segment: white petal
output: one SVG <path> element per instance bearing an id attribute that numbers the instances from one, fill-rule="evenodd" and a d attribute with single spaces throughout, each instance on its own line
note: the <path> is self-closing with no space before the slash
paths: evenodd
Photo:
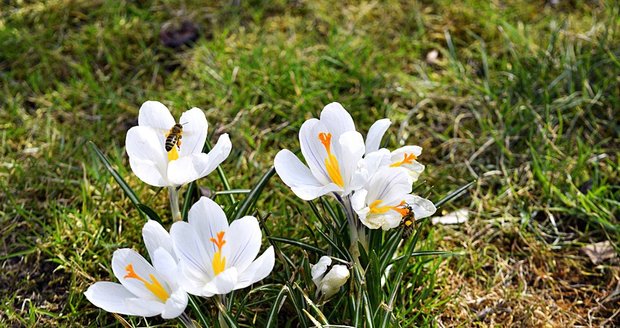
<path id="1" fill-rule="evenodd" d="M 202 245 L 206 251 L 209 260 L 211 260 L 214 253 L 217 252 L 217 248 L 215 244 L 210 241 L 210 238 L 216 238 L 218 232 L 227 231 L 229 226 L 226 215 L 221 207 L 212 200 L 206 197 L 201 197 L 190 209 L 188 216 L 189 223 L 196 234 L 199 238 Z M 228 240 L 227 236 L 224 237 Z"/>
<path id="2" fill-rule="evenodd" d="M 363 156 L 365 151 L 365 147 L 362 135 L 356 131 L 349 131 L 341 135 L 339 142 L 341 149 L 341 155 L 339 158 L 339 164 L 345 185 L 344 195 L 348 195 L 352 191 L 361 188 L 364 181 L 363 179 L 355 179 L 355 174 L 359 163 Z"/>
<path id="3" fill-rule="evenodd" d="M 154 252 L 160 247 L 164 249 L 172 255 L 174 255 L 171 238 L 168 232 L 158 222 L 149 219 L 143 227 L 142 232 L 143 237 L 146 248 L 149 254 L 149 257 L 152 261 L 154 257 Z"/>
<path id="4" fill-rule="evenodd" d="M 191 273 L 188 278 L 201 281 L 208 281 L 213 277 L 212 260 L 208 255 L 205 249 L 205 242 L 199 236 L 194 225 L 184 222 L 177 222 L 173 224 L 170 232 L 173 242 L 173 246 L 176 254 L 179 259 L 179 265 L 184 273 Z"/>
<path id="5" fill-rule="evenodd" d="M 164 308 L 164 303 L 158 301 L 142 299 L 143 298 L 131 298 L 126 300 L 126 304 L 127 310 L 133 313 L 137 316 L 149 317 L 161 314 Z"/>
<path id="6" fill-rule="evenodd" d="M 340 189 L 338 186 L 332 183 L 324 185 L 314 177 L 309 168 L 304 165 L 293 153 L 286 149 L 284 149 L 277 154 L 274 160 L 274 164 L 276 171 L 285 184 L 291 188 L 296 195 L 304 200 L 311 200 L 333 191 Z"/>
<path id="7" fill-rule="evenodd" d="M 275 262 L 275 258 L 273 246 L 270 246 L 267 250 L 253 262 L 239 275 L 238 280 L 234 288 L 235 289 L 239 289 L 244 288 L 250 285 L 263 279 L 269 275 L 273 269 Z"/>
<path id="8" fill-rule="evenodd" d="M 161 275 L 165 277 L 167 284 L 174 290 L 178 284 L 176 280 L 179 280 L 179 272 L 176 259 L 165 248 L 159 248 L 154 251 L 153 260 L 152 260 L 154 269 Z"/>
<path id="9" fill-rule="evenodd" d="M 322 185 L 326 185 L 332 182 L 325 168 L 325 160 L 327 157 L 327 153 L 325 148 L 319 138 L 320 133 L 329 133 L 328 128 L 317 119 L 309 119 L 304 122 L 301 127 L 299 133 L 299 138 L 301 151 L 312 174 Z M 336 140 L 332 135 L 331 144 L 333 145 Z"/>
<path id="10" fill-rule="evenodd" d="M 238 277 L 238 273 L 236 268 L 232 267 L 227 269 L 219 274 L 212 280 L 205 285 L 203 289 L 203 294 L 226 294 L 232 291 L 237 283 Z"/>
<path id="11" fill-rule="evenodd" d="M 330 266 L 332 262 L 332 259 L 328 256 L 322 256 L 316 264 L 311 266 L 311 276 L 313 281 L 317 287 L 320 285 L 320 282 L 325 274 L 327 270 L 328 266 Z"/>
<path id="12" fill-rule="evenodd" d="M 421 154 L 423 149 L 419 146 L 413 145 L 408 145 L 399 148 L 393 151 L 392 152 L 391 154 L 393 158 L 391 159 L 394 161 L 399 161 L 403 159 L 403 155 L 406 154 L 414 154 L 418 158 Z"/>
<path id="13" fill-rule="evenodd" d="M 374 200 L 382 200 L 383 202 L 394 201 L 400 202 L 404 196 L 410 193 L 412 189 L 412 183 L 411 179 L 405 170 L 400 168 L 383 167 L 372 177 L 366 188 L 369 192 L 367 198 L 367 204 L 371 204 Z M 395 205 L 393 204 L 384 204 L 381 205 Z"/>
<path id="14" fill-rule="evenodd" d="M 175 318 L 181 315 L 184 311 L 187 306 L 188 302 L 188 296 L 186 292 L 179 289 L 172 294 L 166 302 L 163 310 L 161 313 L 162 318 L 166 319 L 170 319 Z"/>
<path id="15" fill-rule="evenodd" d="M 155 129 L 159 131 L 167 131 L 172 128 L 175 123 L 174 119 L 167 107 L 161 103 L 156 101 L 146 101 L 141 107 L 139 111 L 138 124 L 143 127 L 150 127 Z"/>
<path id="16" fill-rule="evenodd" d="M 156 186 L 163 186 L 167 185 L 166 177 L 167 157 L 162 139 L 153 129 L 146 127 L 141 127 L 137 126 L 130 129 L 127 134 L 126 139 L 126 150 L 130 159 L 130 164 L 133 172 L 143 181 L 148 184 Z"/>
<path id="17" fill-rule="evenodd" d="M 344 285 L 348 279 L 350 275 L 348 268 L 344 265 L 334 265 L 331 270 L 327 273 L 321 282 L 321 290 L 324 294 L 326 299 L 329 298 L 339 291 L 340 287 Z"/>
<path id="18" fill-rule="evenodd" d="M 113 255 L 112 264 L 113 272 L 122 285 L 135 295 L 142 299 L 157 301 L 158 299 L 152 292 L 147 289 L 143 282 L 136 278 L 126 277 L 128 272 L 127 269 L 131 264 L 134 271 L 138 276 L 148 280 L 150 274 L 154 275 L 168 293 L 171 291 L 164 278 L 139 254 L 133 250 L 125 248 L 125 249 L 116 250 Z"/>
<path id="19" fill-rule="evenodd" d="M 356 191 L 355 191 L 351 197 L 350 197 L 352 208 L 357 212 L 358 212 L 367 207 L 367 199 L 368 191 L 365 189 L 361 189 Z"/>
<path id="20" fill-rule="evenodd" d="M 249 266 L 259 253 L 262 235 L 259 224 L 256 218 L 251 216 L 246 216 L 232 222 L 224 237 L 226 241 L 223 251 L 226 260 L 227 267 L 236 267 L 238 272 L 242 272 Z"/>
<path id="21" fill-rule="evenodd" d="M 179 123 L 183 124 L 182 144 L 180 148 L 180 156 L 182 157 L 190 154 L 203 152 L 202 150 L 206 140 L 208 129 L 208 124 L 204 112 L 198 108 L 192 108 L 182 114 Z"/>
<path id="22" fill-rule="evenodd" d="M 366 138 L 365 144 L 366 154 L 376 151 L 379 149 L 381 141 L 385 133 L 391 124 L 391 120 L 387 119 L 382 119 L 375 122 L 370 128 Z"/>
<path id="23" fill-rule="evenodd" d="M 347 132 L 351 131 L 355 131 L 355 127 L 354 122 L 350 114 L 344 109 L 342 105 L 336 102 L 334 102 L 325 106 L 322 111 L 320 115 L 320 120 L 327 128 L 330 133 L 332 133 L 332 140 L 339 140 L 341 135 Z"/>
<path id="24" fill-rule="evenodd" d="M 415 219 L 420 219 L 431 216 L 436 212 L 436 208 L 432 202 L 427 199 L 417 196 L 413 195 L 411 199 L 407 201 L 413 210 Z"/>
<path id="25" fill-rule="evenodd" d="M 111 282 L 97 282 L 89 287 L 85 293 L 86 298 L 94 305 L 108 312 L 129 315 L 135 315 L 135 313 L 128 313 L 125 301 L 129 298 L 135 298 L 135 296 L 120 284 Z"/>
<path id="26" fill-rule="evenodd" d="M 170 182 L 176 185 L 182 185 L 199 179 L 207 175 L 217 168 L 217 166 L 227 158 L 230 152 L 232 146 L 229 139 L 228 135 L 224 134 L 220 138 L 215 146 L 209 154 L 201 153 L 195 153 L 185 157 L 181 157 L 177 160 L 171 161 L 168 165 L 167 176 Z"/>

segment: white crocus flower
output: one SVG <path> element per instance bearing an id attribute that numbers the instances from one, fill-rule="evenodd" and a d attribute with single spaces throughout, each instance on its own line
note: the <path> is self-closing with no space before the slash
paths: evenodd
<path id="1" fill-rule="evenodd" d="M 274 251 L 272 246 L 256 259 L 260 249 L 262 234 L 257 219 L 250 215 L 234 221 L 229 226 L 225 213 L 215 202 L 203 196 L 198 202 L 193 205 L 188 214 L 188 222 L 175 222 L 171 229 L 171 234 L 175 251 L 180 260 L 179 264 L 183 278 L 181 282 L 188 293 L 200 296 L 208 297 L 218 294 L 226 294 L 234 290 L 244 288 L 264 278 L 272 271 L 275 261 Z"/>
<path id="2" fill-rule="evenodd" d="M 276 171 L 285 184 L 290 187 L 297 196 L 305 200 L 311 200 L 326 194 L 334 192 L 343 196 L 347 196 L 353 191 L 362 186 L 363 180 L 356 171 L 357 165 L 365 152 L 365 143 L 360 133 L 356 131 L 354 123 L 349 113 L 338 103 L 329 103 L 322 111 L 319 119 L 310 119 L 304 122 L 299 133 L 301 151 L 306 161 L 307 167 L 292 152 L 286 149 L 280 151 L 276 156 L 274 162 Z"/>
<path id="3" fill-rule="evenodd" d="M 401 167 L 407 170 L 414 182 L 416 181 L 425 168 L 425 166 L 418 162 L 417 159 L 422 153 L 422 148 L 418 146 L 407 145 L 390 152 L 386 160 L 381 163 L 382 166 Z M 382 138 L 389 127 L 391 123 L 389 119 L 383 119 L 375 122 L 371 127 L 368 133 L 366 141 L 366 153 L 365 158 L 374 153 L 384 150 L 379 148 Z M 385 155 L 383 152 L 381 155 Z"/>
<path id="4" fill-rule="evenodd" d="M 387 166 L 378 169 L 369 179 L 363 188 L 355 192 L 351 198 L 351 204 L 363 224 L 370 229 L 379 229 L 388 230 L 399 226 L 404 216 L 412 214 L 416 220 L 432 215 L 436 210 L 435 206 L 428 200 L 415 195 L 411 195 L 412 187 L 412 179 L 405 169 L 399 168 L 395 168 Z"/>
<path id="5" fill-rule="evenodd" d="M 327 256 L 322 256 L 316 264 L 312 266 L 311 273 L 313 281 L 317 287 L 317 291 L 323 293 L 325 300 L 337 293 L 346 282 L 351 275 L 347 266 L 341 264 L 333 265 L 329 271 L 328 270 L 332 262 L 331 258 Z"/>
<path id="6" fill-rule="evenodd" d="M 150 185 L 159 187 L 170 186 L 177 186 L 191 182 L 207 175 L 228 157 L 232 147 L 228 134 L 223 134 L 209 154 L 201 153 L 207 136 L 208 123 L 202 110 L 193 108 L 183 113 L 178 123 L 182 125 L 182 131 L 177 142 L 173 143 L 170 151 L 166 151 L 166 140 L 176 122 L 167 107 L 157 101 L 147 101 L 140 108 L 138 120 L 138 126 L 132 127 L 128 132 L 126 138 L 126 147 L 132 170 L 141 180 Z"/>
<path id="7" fill-rule="evenodd" d="M 157 222 L 149 221 L 143 229 L 143 235 L 148 252 L 152 260 L 152 265 L 139 254 L 131 249 L 120 249 L 114 252 L 112 262 L 113 273 L 121 283 L 107 282 L 97 282 L 89 287 L 85 294 L 86 298 L 93 304 L 109 312 L 121 314 L 147 317 L 160 315 L 165 319 L 175 318 L 182 314 L 188 303 L 187 293 L 181 288 L 177 280 L 178 275 L 177 262 L 173 254 L 171 254 L 172 248 L 170 237 L 164 229 Z"/>

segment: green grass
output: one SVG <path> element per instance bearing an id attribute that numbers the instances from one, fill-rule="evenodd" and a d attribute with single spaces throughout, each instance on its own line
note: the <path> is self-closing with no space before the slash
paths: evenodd
<path id="1" fill-rule="evenodd" d="M 339 100 L 350 112 L 363 132 L 377 119 L 388 116 L 394 123 L 388 145 L 395 148 L 401 139 L 424 147 L 426 193 L 434 201 L 473 179 L 478 179 L 470 194 L 448 206 L 470 208 L 472 220 L 461 227 L 437 227 L 427 232 L 424 248 L 463 252 L 467 255 L 437 259 L 411 270 L 405 278 L 414 284 L 399 297 L 397 312 L 404 323 L 431 324 L 491 325 L 514 322 L 536 325 L 552 318 L 557 325 L 588 324 L 588 311 L 593 309 L 594 325 L 612 317 L 618 300 L 596 305 L 615 288 L 618 264 L 607 263 L 594 269 L 577 250 L 582 244 L 609 239 L 617 248 L 620 241 L 619 209 L 620 196 L 618 107 L 620 103 L 620 8 L 616 2 L 562 2 L 557 8 L 538 1 L 490 3 L 471 0 L 455 5 L 448 1 L 346 3 L 333 8 L 328 2 L 301 1 L 243 2 L 240 6 L 158 1 L 122 2 L 57 0 L 46 2 L 7 2 L 0 9 L 0 254 L 1 278 L 0 323 L 24 326 L 90 324 L 98 326 L 114 325 L 114 317 L 93 307 L 81 294 L 92 281 L 113 277 L 109 265 L 112 252 L 119 247 L 138 247 L 143 219 L 86 144 L 90 139 L 101 148 L 143 201 L 170 222 L 165 192 L 146 186 L 131 174 L 123 147 L 126 130 L 135 124 L 139 105 L 149 99 L 164 101 L 176 115 L 195 105 L 207 113 L 211 134 L 230 133 L 235 149 L 223 166 L 233 188 L 251 188 L 268 169 L 277 150 L 297 147 L 297 132 L 303 120 L 317 115 L 326 103 Z M 258 206 L 260 215 L 271 214 L 266 224 L 275 236 L 306 237 L 303 224 L 314 225 L 310 210 L 274 176 L 263 193 Z M 193 48 L 178 52 L 162 47 L 157 36 L 161 24 L 188 18 L 200 24 L 204 35 Z M 215 173 L 199 182 L 201 186 L 220 191 L 223 186 Z M 440 52 L 435 63 L 425 60 L 431 49 Z M 482 319 L 477 314 L 487 306 L 495 311 Z M 467 300 L 484 295 L 489 297 L 477 303 Z M 283 246 L 284 251 L 293 254 L 299 249 Z M 568 309 L 569 314 L 558 315 L 558 308 Z M 573 277 L 562 270 L 572 268 Z"/>

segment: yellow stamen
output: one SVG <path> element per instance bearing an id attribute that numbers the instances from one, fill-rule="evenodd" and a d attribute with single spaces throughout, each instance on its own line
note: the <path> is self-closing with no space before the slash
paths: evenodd
<path id="1" fill-rule="evenodd" d="M 214 243 L 218 247 L 218 251 L 214 255 L 212 262 L 212 267 L 215 275 L 217 275 L 225 270 L 226 258 L 222 256 L 222 248 L 226 242 L 224 239 L 224 231 L 217 232 L 217 239 L 213 238 L 210 238 L 210 241 Z"/>
<path id="2" fill-rule="evenodd" d="M 327 153 L 327 157 L 324 162 L 325 164 L 326 170 L 332 182 L 340 187 L 344 187 L 344 182 L 339 168 L 339 164 L 337 159 L 331 152 L 331 133 L 319 133 L 318 137 L 320 141 L 323 145 Z"/>
<path id="3" fill-rule="evenodd" d="M 410 211 L 406 208 L 402 207 L 405 203 L 404 201 L 399 204 L 400 205 L 394 206 L 380 206 L 380 204 L 384 201 L 380 200 L 374 200 L 369 206 L 371 215 L 372 214 L 383 214 L 389 211 L 389 210 L 393 210 L 399 213 L 403 216 L 407 215 Z"/>
<path id="4" fill-rule="evenodd" d="M 176 146 L 173 146 L 171 150 L 168 153 L 168 161 L 178 160 L 179 156 L 178 150 Z"/>
<path id="5" fill-rule="evenodd" d="M 128 264 L 125 269 L 127 273 L 124 277 L 126 279 L 131 278 L 136 279 L 143 283 L 147 289 L 151 292 L 160 300 L 164 303 L 169 298 L 169 294 L 166 290 L 153 274 L 149 274 L 149 277 L 152 282 L 150 282 L 139 276 L 135 272 L 132 264 Z"/>
<path id="6" fill-rule="evenodd" d="M 403 160 L 396 162 L 390 165 L 392 167 L 398 167 L 404 164 L 412 164 L 415 159 L 416 161 L 417 157 L 417 156 L 412 153 L 408 154 L 409 153 L 404 153 L 404 157 Z"/>

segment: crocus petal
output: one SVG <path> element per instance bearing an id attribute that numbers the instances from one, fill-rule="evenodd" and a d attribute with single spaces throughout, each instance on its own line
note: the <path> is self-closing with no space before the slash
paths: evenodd
<path id="1" fill-rule="evenodd" d="M 356 131 L 349 131 L 341 135 L 339 142 L 341 149 L 340 167 L 345 183 L 344 196 L 348 195 L 352 191 L 361 188 L 364 181 L 363 177 L 356 176 L 358 163 L 362 158 L 365 151 L 365 147 L 362 135 Z"/>
<path id="2" fill-rule="evenodd" d="M 331 270 L 325 275 L 321 282 L 321 290 L 324 294 L 325 298 L 329 298 L 339 291 L 340 287 L 344 285 L 348 279 L 350 275 L 348 268 L 344 265 L 337 264 L 333 266 Z"/>
<path id="3" fill-rule="evenodd" d="M 133 315 L 147 317 L 155 316 L 161 314 L 164 308 L 164 304 L 158 301 L 142 299 L 143 298 L 131 298 L 126 300 L 127 311 L 133 313 Z"/>
<path id="4" fill-rule="evenodd" d="M 149 254 L 149 257 L 152 261 L 154 258 L 154 251 L 161 247 L 171 254 L 174 254 L 171 237 L 167 231 L 157 222 L 149 219 L 143 227 L 142 232 L 144 242 L 147 250 Z"/>
<path id="5" fill-rule="evenodd" d="M 274 160 L 274 164 L 276 171 L 285 184 L 290 187 L 297 196 L 304 200 L 312 200 L 326 194 L 341 189 L 333 183 L 331 183 L 324 185 L 314 177 L 309 168 L 304 165 L 293 153 L 288 150 L 284 149 L 277 154 Z"/>
<path id="6" fill-rule="evenodd" d="M 135 315 L 135 313 L 129 313 L 125 303 L 128 298 L 135 298 L 135 295 L 130 292 L 120 284 L 111 282 L 97 282 L 90 286 L 84 294 L 89 301 L 94 305 L 108 312 L 129 315 Z"/>
<path id="7" fill-rule="evenodd" d="M 237 283 L 238 277 L 238 273 L 236 268 L 232 267 L 227 269 L 219 274 L 212 280 L 205 285 L 203 289 L 203 293 L 208 294 L 226 294 L 232 291 Z"/>
<path id="8" fill-rule="evenodd" d="M 391 120 L 387 119 L 382 119 L 375 122 L 370 128 L 367 135 L 365 143 L 366 155 L 379 149 L 381 141 L 385 133 L 391 124 Z"/>
<path id="9" fill-rule="evenodd" d="M 202 240 L 199 236 L 194 226 L 186 222 L 177 222 L 172 225 L 170 233 L 173 241 L 173 246 L 183 273 L 190 273 L 187 278 L 204 281 L 213 277 L 213 271 L 211 265 L 211 260 L 206 251 Z"/>
<path id="10" fill-rule="evenodd" d="M 355 127 L 354 122 L 351 116 L 343 107 L 340 103 L 334 102 L 325 106 L 322 111 L 320 115 L 320 120 L 327 128 L 330 133 L 332 133 L 332 140 L 339 140 L 341 135 L 347 132 L 351 131 L 355 131 Z"/>
<path id="11" fill-rule="evenodd" d="M 254 283 L 263 279 L 269 275 L 273 269 L 275 262 L 275 256 L 273 246 L 270 246 L 265 252 L 254 261 L 238 276 L 238 280 L 234 288 L 235 289 L 239 289 L 244 288 Z"/>
<path id="12" fill-rule="evenodd" d="M 188 216 L 188 221 L 195 233 L 199 238 L 201 243 L 206 251 L 209 261 L 217 250 L 216 245 L 210 241 L 210 238 L 215 238 L 219 232 L 228 230 L 229 226 L 226 215 L 221 207 L 212 200 L 206 197 L 201 197 L 190 209 Z M 227 240 L 229 238 L 225 236 Z"/>
<path id="13" fill-rule="evenodd" d="M 362 189 L 355 191 L 351 197 L 350 197 L 352 208 L 359 214 L 360 210 L 361 211 L 365 208 L 367 208 L 367 203 L 366 203 L 368 192 L 366 189 Z"/>
<path id="14" fill-rule="evenodd" d="M 132 170 L 136 176 L 146 183 L 155 186 L 167 186 L 167 182 L 166 175 L 167 157 L 162 139 L 152 128 L 136 126 L 131 128 L 128 132 L 126 138 L 126 149 L 130 159 L 130 163 Z"/>
<path id="15" fill-rule="evenodd" d="M 146 287 L 143 282 L 134 278 L 126 277 L 128 273 L 127 268 L 131 265 L 134 271 L 138 276 L 147 278 L 152 274 L 161 282 L 164 288 L 166 288 L 165 281 L 143 257 L 132 249 L 125 248 L 117 250 L 113 253 L 112 264 L 113 272 L 122 285 L 132 293 L 140 298 L 153 300 L 157 300 L 156 296 L 150 291 Z"/>
<path id="16" fill-rule="evenodd" d="M 227 134 L 223 134 L 220 138 L 217 143 L 209 154 L 199 153 L 195 153 L 185 157 L 181 157 L 177 160 L 172 161 L 168 164 L 167 175 L 170 182 L 175 185 L 180 185 L 188 183 L 203 177 L 207 175 L 217 168 L 217 166 L 227 158 L 232 147 L 230 140 Z"/>
<path id="17" fill-rule="evenodd" d="M 301 127 L 299 133 L 299 138 L 301 151 L 312 174 L 322 185 L 326 185 L 332 182 L 325 168 L 325 160 L 327 157 L 327 153 L 325 147 L 320 141 L 319 136 L 322 133 L 329 133 L 328 128 L 317 119 L 309 119 L 304 122 Z M 336 139 L 332 136 L 331 142 L 332 146 Z"/>
<path id="18" fill-rule="evenodd" d="M 178 280 L 178 273 L 179 273 L 176 259 L 165 248 L 159 248 L 153 251 L 152 262 L 153 266 L 158 273 L 164 276 L 167 281 L 172 283 Z M 176 284 L 175 286 L 169 286 L 172 288 L 176 288 Z"/>
<path id="19" fill-rule="evenodd" d="M 208 129 L 208 123 L 204 113 L 200 108 L 192 108 L 182 114 L 179 121 L 183 126 L 182 142 L 179 155 L 183 157 L 193 153 L 201 153 L 206 140 Z"/>
<path id="20" fill-rule="evenodd" d="M 181 315 L 184 311 L 187 306 L 188 302 L 188 296 L 186 292 L 182 290 L 177 290 L 172 294 L 166 302 L 163 310 L 161 313 L 162 318 L 166 319 L 170 319 L 175 318 Z"/>
<path id="21" fill-rule="evenodd" d="M 415 219 L 420 219 L 431 216 L 436 212 L 436 208 L 432 202 L 427 199 L 414 195 L 409 195 L 409 197 L 405 200 L 412 209 L 413 210 Z"/>
<path id="22" fill-rule="evenodd" d="M 232 222 L 226 234 L 225 238 L 227 243 L 224 249 L 224 254 L 227 259 L 227 266 L 231 267 L 232 266 L 236 267 L 239 272 L 242 272 L 249 266 L 259 253 L 262 235 L 259 224 L 256 218 L 251 216 L 246 216 Z"/>
<path id="23" fill-rule="evenodd" d="M 332 259 L 328 256 L 322 256 L 316 264 L 311 266 L 311 273 L 312 279 L 316 286 L 318 287 L 320 283 L 321 280 L 325 274 L 327 270 L 328 266 L 330 266 L 332 262 Z"/>
<path id="24" fill-rule="evenodd" d="M 146 101 L 141 107 L 139 111 L 138 124 L 143 127 L 150 127 L 160 131 L 167 131 L 172 128 L 175 123 L 174 119 L 167 107 L 161 103 L 156 101 Z"/>

